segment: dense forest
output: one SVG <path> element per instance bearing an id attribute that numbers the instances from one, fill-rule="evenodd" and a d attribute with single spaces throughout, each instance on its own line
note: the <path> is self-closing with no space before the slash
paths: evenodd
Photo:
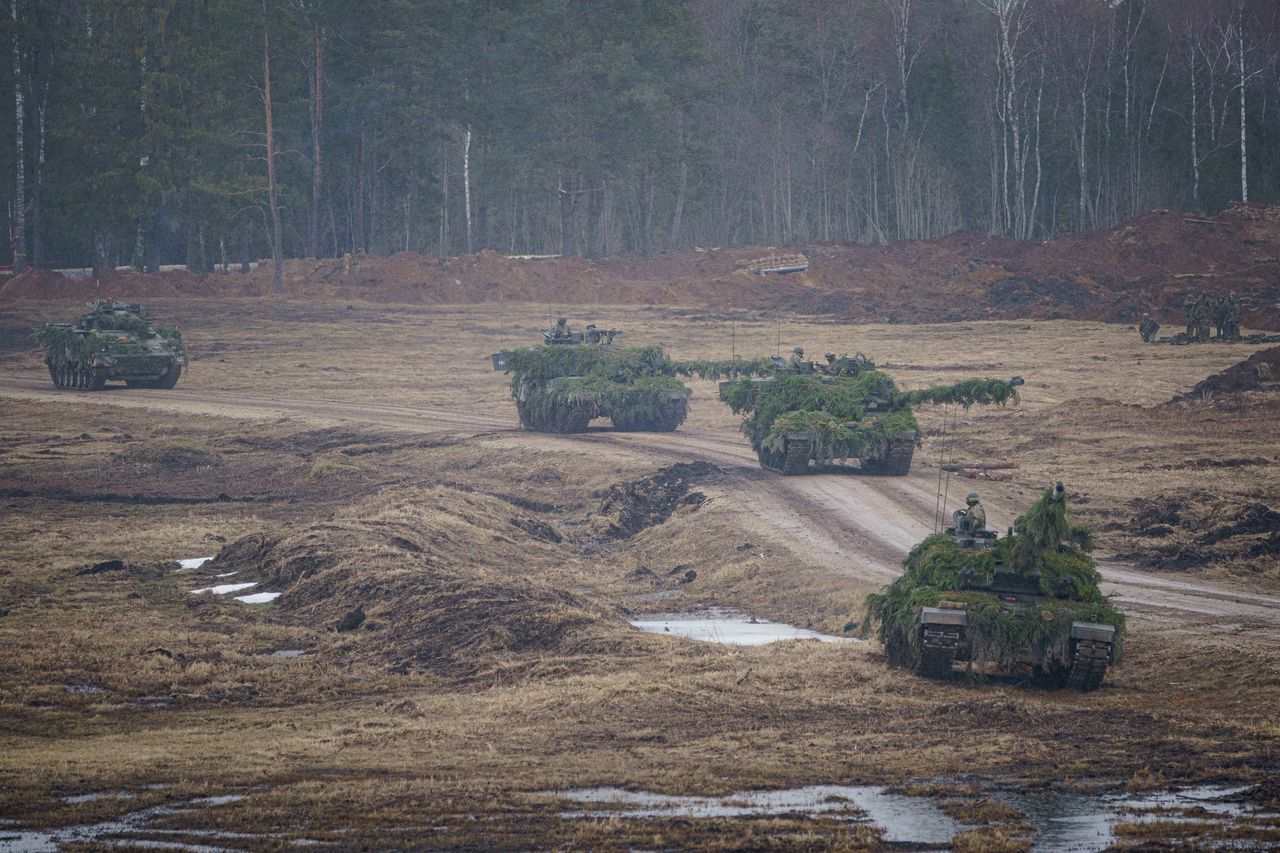
<path id="1" fill-rule="evenodd" d="M 1270 0 L 533 0 L 9 0 L 4 26 L 12 61 L 1 64 L 13 107 L 0 112 L 0 151 L 15 267 L 186 264 L 199 271 L 258 257 L 317 257 L 407 250 L 445 255 L 491 248 L 504 253 L 634 255 L 699 246 L 928 238 L 966 227 L 1026 239 L 1106 226 L 1148 209 L 1213 210 L 1232 200 L 1275 201 L 1280 193 L 1280 4 Z"/>

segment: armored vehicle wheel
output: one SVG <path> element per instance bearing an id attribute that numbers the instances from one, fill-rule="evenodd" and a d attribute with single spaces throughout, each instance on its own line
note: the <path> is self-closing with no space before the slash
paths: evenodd
<path id="1" fill-rule="evenodd" d="M 103 389 L 107 380 L 107 371 L 87 367 L 85 370 L 85 390 L 94 391 L 98 391 Z"/>
<path id="2" fill-rule="evenodd" d="M 1111 644 L 1093 640 L 1077 640 L 1073 651 L 1071 668 L 1067 680 L 1068 685 L 1083 692 L 1088 692 L 1096 689 L 1101 685 L 1111 658 Z"/>
<path id="3" fill-rule="evenodd" d="M 915 448 L 914 441 L 899 439 L 894 439 L 889 442 L 889 451 L 883 458 L 862 460 L 862 468 L 866 473 L 879 476 L 906 476 L 909 472 Z"/>
<path id="4" fill-rule="evenodd" d="M 960 641 L 960 625 L 923 625 L 921 629 L 920 655 L 916 663 L 915 671 L 919 675 L 932 678 L 944 679 L 952 677 L 952 664 L 956 657 Z"/>

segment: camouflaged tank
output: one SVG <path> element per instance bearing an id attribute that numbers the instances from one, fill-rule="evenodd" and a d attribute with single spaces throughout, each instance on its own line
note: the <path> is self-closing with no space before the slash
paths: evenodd
<path id="1" fill-rule="evenodd" d="M 922 402 L 971 404 L 1016 402 L 1020 376 L 1009 380 L 965 380 L 954 385 L 911 392 L 899 391 L 891 377 L 875 368 L 874 362 L 860 354 L 830 359 L 827 364 L 773 357 L 774 371 L 770 376 L 737 379 L 719 384 L 720 399 L 736 413 L 747 416 L 741 428 L 750 440 L 762 467 L 790 475 L 805 473 L 813 467 L 839 470 L 848 460 L 857 459 L 858 467 L 849 469 L 872 475 L 907 476 L 920 433 L 912 407 Z"/>
<path id="2" fill-rule="evenodd" d="M 500 352 L 492 355 L 494 369 L 511 374 L 511 390 L 523 428 L 546 432 L 569 433 L 585 431 L 592 419 L 609 418 L 617 430 L 663 432 L 673 431 L 687 418 L 690 389 L 676 378 L 675 366 L 658 346 L 626 348 L 614 345 L 618 330 L 598 330 L 592 325 L 583 332 L 571 332 L 562 320 L 552 329 L 543 331 L 544 345 Z"/>
<path id="3" fill-rule="evenodd" d="M 150 313 L 140 306 L 111 300 L 100 300 L 86 304 L 90 310 L 74 324 L 43 323 L 35 329 L 35 338 L 43 349 L 44 358 L 55 386 L 59 388 L 94 391 L 102 389 L 107 381 L 122 380 L 130 387 L 149 388 L 174 388 L 188 359 L 180 334 L 174 327 L 154 326 Z"/>
<path id="4" fill-rule="evenodd" d="M 889 663 L 932 678 L 1004 676 L 1027 680 L 1048 688 L 1071 687 L 1085 692 L 1099 688 L 1109 667 L 1120 660 L 1125 618 L 1099 590 L 1100 576 L 1090 555 L 1092 541 L 1087 529 L 1072 524 L 1067 512 L 1065 490 L 1059 482 L 1030 507 L 1004 538 L 984 529 L 978 536 L 950 528 L 919 543 L 905 560 L 906 572 L 883 592 L 868 596 L 866 629 L 876 623 Z"/>

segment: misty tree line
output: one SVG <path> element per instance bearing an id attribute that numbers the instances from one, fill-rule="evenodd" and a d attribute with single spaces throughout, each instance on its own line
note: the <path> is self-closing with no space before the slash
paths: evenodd
<path id="1" fill-rule="evenodd" d="M 317 257 L 409 250 L 446 255 L 479 250 L 612 256 L 703 246 L 928 238 L 966 227 L 1024 239 L 1106 226 L 1153 207 L 1211 211 L 1233 200 L 1275 201 L 1280 167 L 1280 8 L 1270 0 L 451 0 L 8 0 L 6 72 L 14 109 L 0 112 L 11 241 L 16 266 L 185 264 L 201 271 L 262 256 Z"/>

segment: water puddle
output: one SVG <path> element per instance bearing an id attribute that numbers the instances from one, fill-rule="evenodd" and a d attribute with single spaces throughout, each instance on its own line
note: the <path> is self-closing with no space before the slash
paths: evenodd
<path id="1" fill-rule="evenodd" d="M 1036 830 L 1033 850 L 1072 853 L 1094 853 L 1112 847 L 1118 840 L 1113 830 L 1118 823 L 1142 823 L 1156 821 L 1182 822 L 1190 818 L 1166 810 L 1200 809 L 1228 820 L 1269 817 L 1257 813 L 1244 804 L 1223 800 L 1254 787 L 1248 785 L 1239 787 L 1207 786 L 1139 794 L 1109 794 L 1097 796 L 1051 789 L 1035 790 L 1004 790 L 991 792 L 993 797 L 1022 811 Z"/>
<path id="2" fill-rule="evenodd" d="M 883 829 L 886 842 L 944 845 L 963 827 L 929 800 L 888 793 L 882 787 L 819 785 L 786 790 L 741 792 L 722 797 L 674 796 L 612 788 L 581 789 L 554 793 L 560 798 L 583 804 L 607 804 L 613 808 L 561 812 L 560 817 L 570 819 L 592 818 L 657 819 L 676 817 L 699 818 L 724 818 L 795 814 L 813 816 L 822 815 L 857 821 L 869 820 Z"/>
<path id="3" fill-rule="evenodd" d="M 279 592 L 262 592 L 243 596 L 237 596 L 235 600 L 247 604 L 263 604 L 271 602 L 283 594 Z"/>
<path id="4" fill-rule="evenodd" d="M 71 826 L 48 830 L 0 829 L 0 849 L 17 853 L 53 853 L 65 845 L 83 845 L 101 842 L 114 847 L 107 839 L 116 835 L 161 833 L 180 835 L 194 835 L 200 832 L 153 830 L 146 827 L 152 821 L 190 810 L 192 806 L 218 806 L 244 799 L 242 795 L 225 795 L 194 799 L 182 804 L 156 806 L 125 814 L 115 819 L 96 823 Z M 206 853 L 223 849 L 208 846 L 178 842 L 129 839 L 118 842 L 122 846 L 145 847 L 158 847 Z M 66 802 L 89 802 L 107 795 L 99 793 L 67 799 Z M 132 797 L 126 791 L 116 797 Z"/>
<path id="5" fill-rule="evenodd" d="M 197 557 L 177 560 L 179 567 L 186 570 L 199 568 L 216 557 L 212 556 L 207 556 L 205 557 Z"/>
<path id="6" fill-rule="evenodd" d="M 238 583 L 218 585 L 210 587 L 206 587 L 192 590 L 190 594 L 201 594 L 209 592 L 215 595 L 224 595 L 257 586 L 257 582 L 246 582 L 244 583 Z"/>
<path id="7" fill-rule="evenodd" d="M 270 656 L 280 658 L 294 658 L 302 656 L 307 651 L 304 649 L 281 649 L 270 652 Z"/>
<path id="8" fill-rule="evenodd" d="M 858 639 L 824 634 L 783 623 L 753 618 L 746 614 L 727 608 L 714 608 L 696 613 L 673 613 L 649 615 L 629 621 L 631 625 L 647 632 L 677 636 L 707 642 L 736 645 L 761 645 L 784 640 L 803 639 L 831 643 L 862 642 Z"/>

